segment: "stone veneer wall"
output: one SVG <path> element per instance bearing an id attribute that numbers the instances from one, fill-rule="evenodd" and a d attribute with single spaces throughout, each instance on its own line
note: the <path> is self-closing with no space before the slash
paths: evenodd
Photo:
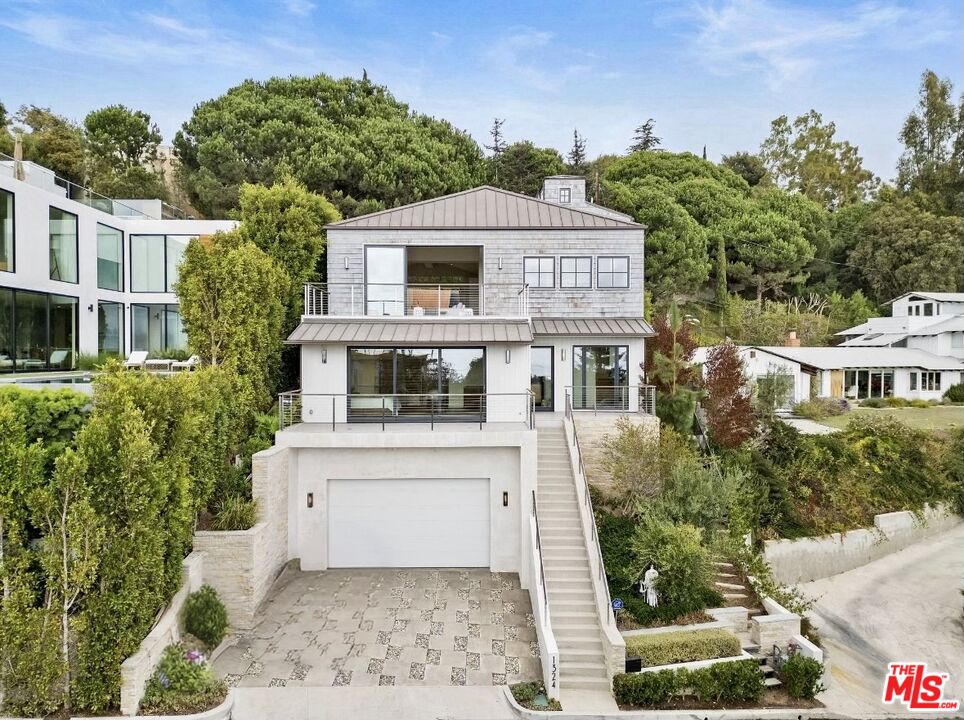
<path id="1" fill-rule="evenodd" d="M 623 415 L 611 412 L 601 412 L 595 415 L 590 411 L 575 411 L 574 418 L 587 475 L 591 484 L 607 492 L 611 487 L 611 480 L 608 473 L 602 468 L 602 458 L 604 454 L 603 439 L 605 435 L 616 434 L 615 423 L 621 417 L 625 417 L 634 423 L 645 427 L 656 436 L 659 432 L 660 423 L 656 416 L 639 413 L 634 413 Z"/>
<path id="2" fill-rule="evenodd" d="M 148 682 L 161 658 L 163 652 L 169 645 L 180 641 L 183 607 L 189 595 L 201 588 L 204 564 L 202 556 L 195 550 L 184 560 L 181 586 L 158 621 L 142 642 L 137 652 L 126 659 L 121 666 L 121 689 L 120 708 L 123 715 L 135 715 L 137 711 Z"/>
<path id="3" fill-rule="evenodd" d="M 961 522 L 961 517 L 942 510 L 929 508 L 925 511 L 923 523 L 911 512 L 895 512 L 875 516 L 874 528 L 853 530 L 846 533 L 835 533 L 819 537 L 769 541 L 765 543 L 764 556 L 778 582 L 786 584 L 806 582 L 827 577 L 859 567 L 926 538 L 950 529 Z"/>
<path id="4" fill-rule="evenodd" d="M 252 493 L 259 505 L 259 522 L 251 529 L 240 531 L 201 531 L 194 533 L 194 551 L 204 553 L 204 582 L 215 588 L 225 605 L 232 627 L 246 629 L 253 625 L 256 612 L 287 560 L 287 512 L 289 449 L 276 446 L 253 455 Z"/>

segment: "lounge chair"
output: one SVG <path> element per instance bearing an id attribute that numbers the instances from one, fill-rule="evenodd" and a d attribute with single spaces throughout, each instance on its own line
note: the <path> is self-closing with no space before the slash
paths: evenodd
<path id="1" fill-rule="evenodd" d="M 146 361 L 147 361 L 148 351 L 132 351 L 127 360 L 123 363 L 124 368 L 132 368 L 143 369 Z"/>
<path id="2" fill-rule="evenodd" d="M 68 358 L 69 350 L 56 350 L 51 353 L 49 364 L 52 368 L 64 369 L 64 364 Z"/>
<path id="3" fill-rule="evenodd" d="M 200 358 L 197 354 L 191 356 L 185 361 L 176 361 L 171 364 L 171 369 L 174 371 L 188 370 L 189 371 L 195 369 L 200 363 Z"/>
<path id="4" fill-rule="evenodd" d="M 156 358 L 154 359 L 149 359 L 145 361 L 145 368 L 148 370 L 170 372 L 172 364 L 176 361 L 169 358 Z"/>

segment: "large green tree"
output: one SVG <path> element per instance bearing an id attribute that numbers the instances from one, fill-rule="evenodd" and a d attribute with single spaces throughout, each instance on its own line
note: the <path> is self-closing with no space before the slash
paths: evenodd
<path id="1" fill-rule="evenodd" d="M 898 164 L 898 186 L 905 191 L 919 193 L 928 209 L 940 215 L 964 215 L 964 96 L 956 106 L 952 97 L 953 89 L 950 79 L 941 79 L 932 70 L 926 70 L 922 77 L 917 108 L 907 117 L 900 133 L 900 139 L 905 148 Z"/>
<path id="2" fill-rule="evenodd" d="M 545 177 L 567 173 L 567 167 L 560 153 L 556 149 L 536 147 L 531 141 L 522 141 L 509 144 L 500 155 L 487 159 L 489 182 L 499 188 L 531 196 L 538 195 Z"/>
<path id="3" fill-rule="evenodd" d="M 768 138 L 761 144 L 760 155 L 769 174 L 779 186 L 801 193 L 830 210 L 863 200 L 873 193 L 879 183 L 870 171 L 864 168 L 858 148 L 847 141 L 836 139 L 836 127 L 834 122 L 824 122 L 822 115 L 813 109 L 791 121 L 785 115 L 773 120 Z"/>
<path id="4" fill-rule="evenodd" d="M 807 241 L 801 228 L 794 220 L 776 212 L 767 210 L 748 213 L 727 221 L 720 228 L 728 246 L 727 269 L 729 276 L 744 283 L 746 287 L 754 289 L 758 302 L 768 293 L 776 295 L 786 294 L 792 285 L 801 285 L 806 279 L 805 268 L 812 256 L 813 246 Z"/>
<path id="5" fill-rule="evenodd" d="M 219 97 L 199 104 L 173 142 L 182 166 L 181 179 L 195 207 L 209 216 L 224 215 L 237 206 L 242 183 L 271 184 L 283 170 L 290 172 L 310 190 L 334 198 L 351 198 L 353 202 L 368 199 L 390 206 L 412 202 L 470 188 L 482 181 L 482 152 L 473 139 L 446 122 L 412 112 L 407 105 L 395 99 L 387 89 L 364 79 L 337 79 L 321 74 L 311 77 L 274 78 L 261 82 L 247 80 Z"/>
<path id="6" fill-rule="evenodd" d="M 90 186 L 96 191 L 112 197 L 129 198 L 154 198 L 167 199 L 168 195 L 162 176 L 151 166 L 157 156 L 157 148 L 162 138 L 158 128 L 147 113 L 130 109 L 123 105 L 113 105 L 90 112 L 86 117 L 84 123 L 89 160 Z"/>
<path id="7" fill-rule="evenodd" d="M 861 224 L 859 230 L 860 239 L 849 255 L 849 263 L 858 268 L 875 301 L 881 303 L 910 291 L 924 289 L 934 292 L 964 290 L 964 244 L 961 239 L 964 232 L 964 221 L 958 217 L 941 217 L 921 208 L 909 198 L 897 198 L 882 203 Z"/>
<path id="8" fill-rule="evenodd" d="M 86 142 L 83 129 L 65 117 L 56 114 L 49 109 L 31 105 L 22 106 L 14 118 L 15 126 L 23 135 L 23 145 L 24 159 L 35 162 L 53 171 L 58 175 L 77 184 L 83 184 L 86 177 Z"/>
<path id="9" fill-rule="evenodd" d="M 759 155 L 753 154 L 745 151 L 741 151 L 728 156 L 723 156 L 720 163 L 729 168 L 742 177 L 752 187 L 768 182 L 769 178 L 766 167 Z"/>

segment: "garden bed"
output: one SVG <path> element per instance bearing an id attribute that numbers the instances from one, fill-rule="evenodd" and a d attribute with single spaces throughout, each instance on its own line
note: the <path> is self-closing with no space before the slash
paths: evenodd
<path id="1" fill-rule="evenodd" d="M 730 631 L 719 628 L 634 635 L 625 638 L 627 657 L 637 657 L 641 659 L 643 667 L 649 667 L 734 657 L 741 655 L 740 639 Z"/>
<path id="2" fill-rule="evenodd" d="M 807 700 L 791 698 L 784 688 L 768 688 L 761 699 L 757 702 L 729 702 L 725 703 L 708 701 L 702 701 L 696 698 L 678 698 L 662 703 L 644 706 L 616 703 L 622 711 L 648 710 L 724 710 L 747 709 L 817 709 L 825 707 L 819 700 Z"/>

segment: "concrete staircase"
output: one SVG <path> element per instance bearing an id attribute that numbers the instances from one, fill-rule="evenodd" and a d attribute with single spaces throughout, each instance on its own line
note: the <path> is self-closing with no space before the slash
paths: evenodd
<path id="1" fill-rule="evenodd" d="M 599 690 L 610 692 L 610 687 L 590 571 L 589 561 L 583 535 L 573 474 L 562 424 L 538 427 L 538 468 L 537 503 L 551 623 L 560 654 L 560 686 L 562 690 Z"/>

